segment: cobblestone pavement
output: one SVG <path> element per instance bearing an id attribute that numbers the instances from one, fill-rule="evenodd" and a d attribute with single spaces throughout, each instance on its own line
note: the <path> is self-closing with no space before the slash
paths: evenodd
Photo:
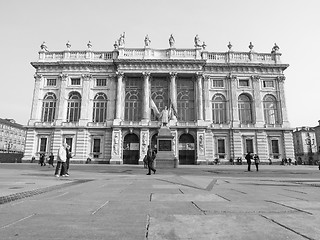
<path id="1" fill-rule="evenodd" d="M 8 240 L 13 239 L 78 239 L 237 239 L 320 239 L 320 172 L 316 166 L 273 166 L 261 165 L 259 171 L 246 172 L 246 165 L 238 166 L 181 166 L 176 169 L 158 169 L 156 174 L 147 176 L 143 166 L 122 165 L 118 166 L 104 165 L 71 165 L 70 178 L 54 178 L 53 168 L 41 167 L 36 164 L 0 164 L 0 239 Z"/>

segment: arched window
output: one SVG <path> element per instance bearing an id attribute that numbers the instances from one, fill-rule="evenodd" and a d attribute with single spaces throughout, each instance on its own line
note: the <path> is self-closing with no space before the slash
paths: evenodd
<path id="1" fill-rule="evenodd" d="M 77 92 L 71 92 L 69 95 L 68 103 L 67 116 L 67 121 L 70 122 L 78 122 L 80 118 L 81 108 L 81 95 Z"/>
<path id="2" fill-rule="evenodd" d="M 271 95 L 266 95 L 263 100 L 264 112 L 265 123 L 268 124 L 277 124 L 279 123 L 279 119 L 277 107 L 277 102 L 275 97 Z"/>
<path id="3" fill-rule="evenodd" d="M 178 120 L 181 121 L 193 121 L 195 120 L 194 107 L 194 81 L 191 79 L 187 79 L 189 78 L 183 79 L 183 78 L 177 80 L 177 110 Z"/>
<path id="4" fill-rule="evenodd" d="M 224 96 L 220 94 L 217 94 L 213 96 L 212 101 L 212 117 L 213 123 L 218 124 L 226 123 L 227 119 L 226 118 L 226 101 Z"/>
<path id="5" fill-rule="evenodd" d="M 126 80 L 125 101 L 125 114 L 124 119 L 127 121 L 140 121 L 141 119 L 142 105 L 142 82 L 140 78 L 127 78 Z"/>
<path id="6" fill-rule="evenodd" d="M 43 100 L 42 109 L 41 121 L 44 122 L 53 122 L 55 119 L 56 101 L 56 96 L 54 93 L 50 92 L 46 94 Z"/>
<path id="7" fill-rule="evenodd" d="M 98 93 L 94 98 L 93 105 L 93 122 L 104 122 L 106 121 L 107 111 L 107 98 L 106 94 L 102 93 Z"/>
<path id="8" fill-rule="evenodd" d="M 253 123 L 252 108 L 252 102 L 250 98 L 246 95 L 245 94 L 241 94 L 238 99 L 239 118 L 240 122 L 244 124 Z"/>

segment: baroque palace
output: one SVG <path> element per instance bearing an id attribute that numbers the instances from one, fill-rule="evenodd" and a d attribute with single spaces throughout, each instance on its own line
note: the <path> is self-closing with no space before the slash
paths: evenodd
<path id="1" fill-rule="evenodd" d="M 200 42 L 198 35 L 194 38 L 194 47 L 189 49 L 180 49 L 175 47 L 175 40 L 171 34 L 168 49 L 152 49 L 149 37 L 145 37 L 144 48 L 125 48 L 125 35 L 121 34 L 119 39 L 115 42 L 113 51 L 93 51 L 91 41 L 87 45 L 87 49 L 79 51 L 72 50 L 69 41 L 64 51 L 49 51 L 45 43 L 41 45 L 38 61 L 31 63 L 35 70 L 35 81 L 31 117 L 27 126 L 27 131 L 24 162 L 39 154 L 53 152 L 56 156 L 59 146 L 65 141 L 70 145 L 73 155 L 72 162 L 85 162 L 89 157 L 92 162 L 116 164 L 142 164 L 148 145 L 154 147 L 161 124 L 160 114 L 166 107 L 169 111 L 168 125 L 173 137 L 172 146 L 173 152 L 179 164 L 211 164 L 215 162 L 227 162 L 241 158 L 248 152 L 257 153 L 262 161 L 279 161 L 283 158 L 294 158 L 292 130 L 288 122 L 284 89 L 284 71 L 289 65 L 281 63 L 279 48 L 275 43 L 270 53 L 256 53 L 251 42 L 247 52 L 234 52 L 230 42 L 226 52 L 207 52 L 205 43 Z"/>

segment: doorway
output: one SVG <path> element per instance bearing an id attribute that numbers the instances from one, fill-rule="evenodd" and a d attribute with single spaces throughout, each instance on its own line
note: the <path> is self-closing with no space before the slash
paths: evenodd
<path id="1" fill-rule="evenodd" d="M 139 137 L 135 134 L 127 134 L 124 139 L 123 148 L 123 163 L 126 164 L 139 164 Z"/>
<path id="2" fill-rule="evenodd" d="M 188 134 L 182 134 L 179 139 L 179 164 L 182 165 L 191 165 L 195 164 L 195 148 L 194 139 L 192 135 Z"/>

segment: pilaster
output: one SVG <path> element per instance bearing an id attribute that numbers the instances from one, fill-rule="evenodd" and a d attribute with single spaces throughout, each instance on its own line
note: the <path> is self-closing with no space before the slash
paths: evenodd
<path id="1" fill-rule="evenodd" d="M 252 108 L 255 109 L 255 126 L 258 127 L 262 127 L 264 126 L 264 122 L 263 109 L 261 96 L 260 85 L 260 76 L 256 75 L 252 75 L 251 78 L 253 85 L 253 91 L 254 105 L 256 105 Z"/>
<path id="2" fill-rule="evenodd" d="M 284 86 L 285 76 L 278 76 L 277 79 L 278 80 L 277 83 L 279 87 L 279 94 L 281 95 L 277 96 L 280 98 L 279 106 L 278 107 L 280 111 L 281 116 L 283 124 L 283 127 L 290 127 L 290 124 L 288 120 L 288 116 L 287 112 L 285 96 Z"/>
<path id="3" fill-rule="evenodd" d="M 203 121 L 203 91 L 202 82 L 203 74 L 200 72 L 198 72 L 197 75 L 197 110 L 198 108 L 197 119 L 199 121 Z"/>
<path id="4" fill-rule="evenodd" d="M 229 81 L 229 88 L 228 90 L 230 94 L 231 99 L 229 102 L 230 116 L 231 124 L 232 122 L 231 127 L 238 127 L 239 125 L 239 115 L 238 108 L 237 89 L 237 76 L 235 75 L 231 75 L 227 76 L 227 81 Z"/>
<path id="5" fill-rule="evenodd" d="M 84 126 L 90 121 L 89 119 L 92 114 L 89 114 L 89 110 L 93 111 L 91 110 L 93 109 L 89 108 L 90 98 L 90 82 L 92 78 L 92 75 L 90 74 L 83 74 L 82 77 L 83 90 L 82 95 L 82 103 L 81 114 L 79 122 L 80 125 Z"/>
<path id="6" fill-rule="evenodd" d="M 35 121 L 40 121 L 41 117 L 41 100 L 40 95 L 41 89 L 40 91 L 41 83 L 42 79 L 43 81 L 43 76 L 40 74 L 35 74 L 34 77 L 35 81 L 34 85 L 34 89 L 32 105 L 31 112 L 31 117 L 28 124 L 31 125 L 33 125 Z"/>

